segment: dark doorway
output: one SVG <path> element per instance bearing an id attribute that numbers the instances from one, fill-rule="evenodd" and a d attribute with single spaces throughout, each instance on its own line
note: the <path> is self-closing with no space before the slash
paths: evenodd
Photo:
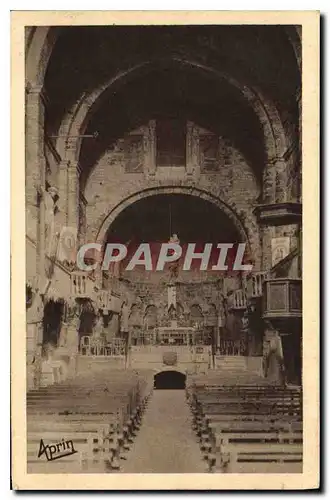
<path id="1" fill-rule="evenodd" d="M 45 305 L 44 309 L 43 326 L 43 345 L 50 344 L 57 346 L 60 334 L 62 323 L 64 309 L 64 305 L 63 301 L 57 301 L 49 300 Z"/>
<path id="2" fill-rule="evenodd" d="M 179 390 L 185 389 L 186 379 L 186 375 L 176 371 L 166 371 L 158 373 L 154 377 L 154 388 L 157 389 L 181 389 Z"/>

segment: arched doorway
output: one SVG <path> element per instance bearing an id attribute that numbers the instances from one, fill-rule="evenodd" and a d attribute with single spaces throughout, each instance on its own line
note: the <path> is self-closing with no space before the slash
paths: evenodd
<path id="1" fill-rule="evenodd" d="M 186 375 L 180 372 L 172 370 L 163 371 L 158 373 L 154 376 L 154 388 L 162 390 L 181 390 L 185 389 L 186 383 Z"/>
<path id="2" fill-rule="evenodd" d="M 50 345 L 54 347 L 57 347 L 61 329 L 64 309 L 64 302 L 62 301 L 49 300 L 46 304 L 44 309 L 43 326 L 43 347 Z"/>

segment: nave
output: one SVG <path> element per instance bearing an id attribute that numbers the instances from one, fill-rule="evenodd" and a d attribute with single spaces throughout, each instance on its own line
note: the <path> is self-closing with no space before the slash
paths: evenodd
<path id="1" fill-rule="evenodd" d="M 301 388 L 297 386 L 274 386 L 255 374 L 213 372 L 208 375 L 188 376 L 185 390 L 172 388 L 154 389 L 154 375 L 153 371 L 113 370 L 100 370 L 64 383 L 28 392 L 27 398 L 27 444 L 28 473 L 231 473 L 240 472 L 265 473 L 296 473 L 302 471 L 302 409 Z"/>

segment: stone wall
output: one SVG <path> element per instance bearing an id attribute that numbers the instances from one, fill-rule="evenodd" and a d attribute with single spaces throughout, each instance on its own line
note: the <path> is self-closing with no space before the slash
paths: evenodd
<path id="1" fill-rule="evenodd" d="M 239 151 L 230 144 L 226 144 L 212 169 L 201 169 L 200 165 L 190 174 L 183 168 L 177 167 L 173 168 L 163 167 L 155 170 L 155 175 L 149 176 L 148 158 L 146 158 L 143 169 L 139 168 L 135 173 L 127 170 L 127 155 L 124 139 L 120 139 L 109 149 L 103 155 L 94 167 L 86 184 L 84 195 L 87 201 L 86 212 L 86 219 L 88 223 L 86 234 L 86 242 L 95 241 L 99 230 L 106 216 L 126 199 L 136 196 L 139 192 L 143 198 L 143 192 L 153 189 L 155 194 L 161 191 L 162 187 L 171 186 L 196 188 L 209 194 L 225 203 L 232 211 L 241 223 L 248 236 L 257 265 L 260 266 L 261 253 L 258 226 L 253 212 L 260 190 L 252 169 Z"/>

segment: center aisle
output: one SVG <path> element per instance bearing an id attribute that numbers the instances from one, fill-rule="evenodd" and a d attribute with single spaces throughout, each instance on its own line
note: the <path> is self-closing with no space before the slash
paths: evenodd
<path id="1" fill-rule="evenodd" d="M 151 398 L 143 419 L 142 425 L 127 455 L 127 460 L 121 462 L 121 472 L 126 473 L 206 473 L 206 465 L 203 461 L 200 449 L 195 435 L 191 427 L 191 415 L 186 400 L 184 390 L 155 390 Z"/>

